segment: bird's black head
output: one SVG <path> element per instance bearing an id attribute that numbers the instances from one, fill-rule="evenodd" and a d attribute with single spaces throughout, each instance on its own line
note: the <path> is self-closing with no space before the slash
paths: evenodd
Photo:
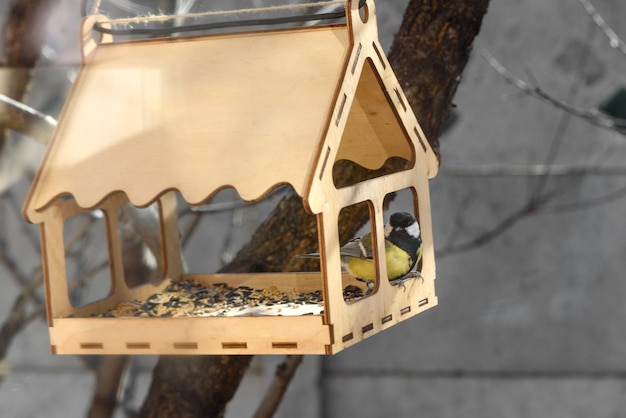
<path id="1" fill-rule="evenodd" d="M 385 237 L 389 239 L 393 242 L 395 238 L 401 240 L 405 238 L 416 240 L 421 240 L 419 224 L 412 214 L 405 212 L 398 212 L 391 215 L 389 222 L 385 227 Z"/>
<path id="2" fill-rule="evenodd" d="M 395 245 L 403 249 L 413 257 L 416 257 L 418 250 L 422 243 L 419 224 L 412 214 L 405 212 L 399 212 L 391 215 L 389 222 L 385 227 L 385 235 L 386 239 Z"/>
<path id="3" fill-rule="evenodd" d="M 392 214 L 389 221 L 390 225 L 394 228 L 406 228 L 410 226 L 417 221 L 412 214 L 405 212 L 397 212 Z"/>

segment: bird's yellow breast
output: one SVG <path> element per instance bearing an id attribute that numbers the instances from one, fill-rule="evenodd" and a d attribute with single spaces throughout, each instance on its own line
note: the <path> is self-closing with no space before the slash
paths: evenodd
<path id="1" fill-rule="evenodd" d="M 386 243 L 386 259 L 388 278 L 391 280 L 404 276 L 409 272 L 412 266 L 409 254 L 392 244 Z M 367 280 L 375 280 L 376 276 L 374 262 L 370 259 L 352 257 L 348 257 L 344 262 L 345 269 L 352 275 Z"/>

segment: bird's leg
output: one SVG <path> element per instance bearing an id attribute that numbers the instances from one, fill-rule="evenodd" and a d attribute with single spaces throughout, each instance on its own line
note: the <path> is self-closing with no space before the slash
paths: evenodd
<path id="1" fill-rule="evenodd" d="M 399 286 L 403 288 L 404 292 L 406 289 L 405 282 L 411 279 L 418 278 L 420 278 L 422 283 L 424 283 L 424 279 L 420 272 L 416 271 L 412 271 L 407 274 L 406 275 L 396 279 L 392 280 L 389 281 L 391 285 L 395 286 Z"/>
<path id="2" fill-rule="evenodd" d="M 375 284 L 374 280 L 370 280 L 357 277 L 356 279 L 359 281 L 366 283 L 367 289 L 365 293 L 365 295 L 367 295 L 371 294 Z"/>

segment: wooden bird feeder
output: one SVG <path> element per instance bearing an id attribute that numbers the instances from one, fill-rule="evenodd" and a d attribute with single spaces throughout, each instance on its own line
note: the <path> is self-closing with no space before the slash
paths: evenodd
<path id="1" fill-rule="evenodd" d="M 93 26 L 103 16 L 88 16 L 81 25 L 83 62 L 24 206 L 24 218 L 40 226 L 51 351 L 60 354 L 333 354 L 437 304 L 434 286 L 435 270 L 428 180 L 437 173 L 438 163 L 378 41 L 374 1 L 346 1 L 346 23 L 230 34 L 114 42 L 108 34 L 94 41 Z M 322 272 L 304 273 L 196 274 L 192 276 L 208 285 L 219 282 L 286 290 L 321 289 L 325 307 L 319 315 L 220 317 L 96 317 L 118 304 L 158 293 L 171 283 L 185 279 L 179 237 L 176 190 L 190 206 L 203 203 L 225 186 L 232 186 L 245 201 L 254 201 L 281 184 L 289 184 L 301 196 L 305 209 L 317 218 Z M 425 247 L 420 279 L 403 289 L 381 279 L 372 295 L 348 304 L 342 296 L 343 287 L 353 279 L 341 270 L 337 221 L 341 209 L 359 202 L 368 202 L 377 255 L 384 253 L 383 198 L 391 192 L 411 189 Z M 104 215 L 111 281 L 109 296 L 81 307 L 74 307 L 69 298 L 63 230 L 67 220 L 99 208 Z M 124 278 L 118 211 L 129 202 L 137 208 L 158 203 L 164 274 L 160 281 L 130 288 Z M 331 172 L 336 161 L 347 160 L 374 171 L 392 156 L 408 160 L 408 168 L 341 187 L 336 186 Z M 386 277 L 386 263 L 376 262 L 378 277 Z"/>

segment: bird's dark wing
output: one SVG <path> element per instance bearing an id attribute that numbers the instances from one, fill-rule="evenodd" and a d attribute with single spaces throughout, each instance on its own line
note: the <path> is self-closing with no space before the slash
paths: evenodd
<path id="1" fill-rule="evenodd" d="M 352 257 L 361 258 L 373 259 L 373 254 L 371 242 L 371 234 L 367 234 L 362 237 L 355 239 L 349 242 L 340 248 L 340 255 Z"/>
<path id="2" fill-rule="evenodd" d="M 299 254 L 294 257 L 296 258 L 320 258 L 320 254 L 318 253 L 308 253 L 306 254 Z"/>

